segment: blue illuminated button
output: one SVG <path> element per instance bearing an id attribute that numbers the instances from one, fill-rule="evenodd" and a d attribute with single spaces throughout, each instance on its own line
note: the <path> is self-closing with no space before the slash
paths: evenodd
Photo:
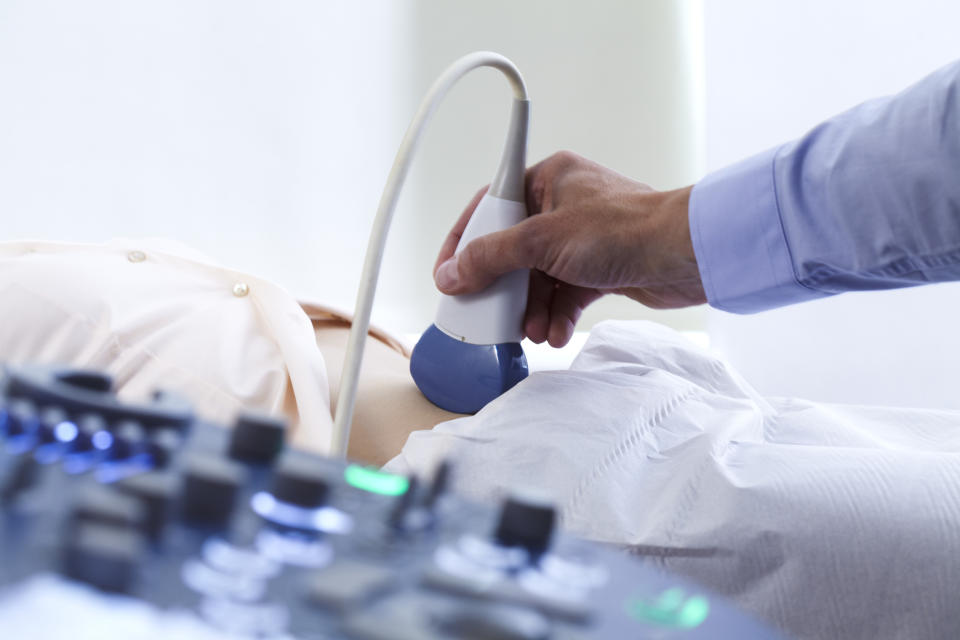
<path id="1" fill-rule="evenodd" d="M 627 604 L 627 611 L 630 616 L 638 620 L 660 626 L 681 629 L 692 629 L 703 623 L 709 615 L 710 606 L 707 598 L 701 595 L 688 596 L 682 588 L 674 587 L 666 590 L 653 599 L 633 598 Z"/>
<path id="2" fill-rule="evenodd" d="M 79 430 L 77 426 L 74 422 L 68 420 L 64 420 L 55 425 L 53 431 L 55 439 L 60 442 L 66 444 L 73 443 L 77 438 L 79 434 Z"/>
<path id="3" fill-rule="evenodd" d="M 78 430 L 75 424 L 69 420 L 67 414 L 61 409 L 53 407 L 49 407 L 42 410 L 39 417 L 39 428 L 38 433 L 40 444 L 47 444 L 55 442 L 66 443 L 71 441 L 76 437 Z"/>
<path id="4" fill-rule="evenodd" d="M 92 433 L 91 437 L 91 443 L 94 448 L 99 451 L 108 451 L 113 446 L 114 438 L 110 432 L 106 430 L 103 430 Z"/>
<path id="5" fill-rule="evenodd" d="M 70 450 L 74 452 L 82 452 L 95 449 L 99 452 L 105 451 L 110 446 L 103 446 L 105 437 L 109 438 L 112 445 L 112 436 L 107 430 L 107 424 L 100 416 L 93 414 L 88 414 L 78 418 L 76 422 L 77 432 L 76 437 L 70 440 Z"/>
<path id="6" fill-rule="evenodd" d="M 367 492 L 390 496 L 399 496 L 407 492 L 409 485 L 408 478 L 384 472 L 372 467 L 368 467 L 352 464 L 344 470 L 344 479 L 349 485 Z"/>

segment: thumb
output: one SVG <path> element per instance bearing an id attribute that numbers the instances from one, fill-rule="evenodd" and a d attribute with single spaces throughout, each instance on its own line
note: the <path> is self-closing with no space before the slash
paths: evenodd
<path id="1" fill-rule="evenodd" d="M 475 292 L 484 289 L 500 276 L 520 268 L 530 268 L 535 266 L 535 254 L 529 249 L 532 243 L 528 241 L 531 218 L 509 228 L 479 237 L 470 242 L 452 257 L 440 264 L 435 273 L 435 283 L 440 291 L 449 295 L 456 295 Z"/>

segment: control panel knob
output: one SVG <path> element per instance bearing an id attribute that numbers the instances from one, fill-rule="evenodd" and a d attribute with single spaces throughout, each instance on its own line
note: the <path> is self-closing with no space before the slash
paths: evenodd
<path id="1" fill-rule="evenodd" d="M 552 626 L 548 618 L 536 610 L 496 603 L 466 603 L 449 609 L 433 616 L 434 623 L 452 637 L 505 640 L 548 640 L 553 637 Z"/>
<path id="2" fill-rule="evenodd" d="M 271 488 L 271 493 L 276 500 L 307 508 L 314 508 L 322 506 L 326 503 L 330 489 L 330 485 L 323 469 L 323 460 L 316 457 L 298 452 L 290 452 L 282 456 L 276 467 Z"/>
<path id="3" fill-rule="evenodd" d="M 138 422 L 131 420 L 124 420 L 117 425 L 112 434 L 112 445 L 110 449 L 109 456 L 115 459 L 124 459 L 130 457 L 139 452 L 143 451 L 146 438 L 146 433 L 142 425 Z"/>
<path id="4" fill-rule="evenodd" d="M 494 536 L 497 543 L 503 546 L 524 548 L 535 558 L 547 550 L 549 546 L 556 519 L 556 512 L 553 504 L 542 496 L 532 493 L 514 493 L 504 502 Z"/>
<path id="5" fill-rule="evenodd" d="M 58 376 L 59 380 L 76 388 L 102 393 L 106 393 L 112 390 L 113 383 L 112 378 L 107 374 L 95 371 L 79 370 L 72 370 Z"/>
<path id="6" fill-rule="evenodd" d="M 10 403 L 8 411 L 7 426 L 7 436 L 12 437 L 34 432 L 38 423 L 37 418 L 36 409 L 32 402 L 18 399 Z"/>
<path id="7" fill-rule="evenodd" d="M 438 500 L 449 488 L 452 469 L 451 464 L 447 459 L 440 463 L 435 472 L 427 495 L 424 501 L 425 508 L 429 509 L 433 509 Z"/>
<path id="8" fill-rule="evenodd" d="M 151 457 L 154 467 L 159 468 L 163 468 L 167 467 L 183 443 L 183 437 L 178 431 L 168 428 L 161 428 L 153 431 L 149 436 L 146 448 Z"/>
<path id="9" fill-rule="evenodd" d="M 69 422 L 67 414 L 62 409 L 54 407 L 43 408 L 39 415 L 39 422 L 38 439 L 41 444 L 48 444 L 60 440 L 65 441 L 68 437 L 64 434 L 68 430 L 72 431 L 68 440 L 71 440 L 76 436 L 76 427 Z M 74 426 L 70 430 L 68 425 Z M 64 425 L 67 429 L 60 426 Z"/>
<path id="10" fill-rule="evenodd" d="M 231 435 L 229 454 L 231 458 L 248 462 L 263 464 L 269 464 L 274 460 L 283 448 L 286 426 L 286 422 L 283 418 L 249 413 L 244 413 L 238 417 Z"/>
<path id="11" fill-rule="evenodd" d="M 238 464 L 227 459 L 212 455 L 196 454 L 186 462 L 183 483 L 183 514 L 186 519 L 197 524 L 224 526 L 232 514 L 239 487 L 245 482 L 246 476 L 245 469 Z"/>
<path id="12" fill-rule="evenodd" d="M 113 437 L 107 430 L 106 420 L 95 414 L 87 414 L 82 416 L 76 421 L 77 429 L 77 436 L 69 446 L 72 452 L 84 452 L 94 448 L 103 451 L 113 444 Z"/>
<path id="13" fill-rule="evenodd" d="M 91 484 L 83 487 L 74 501 L 72 515 L 74 520 L 91 522 L 122 527 L 140 528 L 146 525 L 146 515 L 144 507 L 134 498 L 102 485 Z"/>
<path id="14" fill-rule="evenodd" d="M 40 465 L 33 456 L 28 455 L 19 457 L 0 467 L 0 504 L 11 499 L 34 486 L 40 474 Z"/>
<path id="15" fill-rule="evenodd" d="M 388 519 L 388 523 L 395 529 L 402 531 L 414 531 L 426 528 L 430 517 L 429 511 L 415 504 L 418 496 L 419 482 L 417 475 L 409 476 L 407 491 L 398 497 Z"/>
<path id="16" fill-rule="evenodd" d="M 71 532 L 64 549 L 63 561 L 65 573 L 72 578 L 92 584 L 106 590 L 120 592 L 129 591 L 132 586 L 139 560 L 143 552 L 144 542 L 143 536 L 136 529 L 80 520 Z"/>
<path id="17" fill-rule="evenodd" d="M 169 472 L 152 471 L 122 479 L 117 485 L 118 490 L 137 499 L 144 509 L 144 529 L 154 538 L 159 536 L 168 522 L 170 512 L 179 490 L 179 477 Z"/>

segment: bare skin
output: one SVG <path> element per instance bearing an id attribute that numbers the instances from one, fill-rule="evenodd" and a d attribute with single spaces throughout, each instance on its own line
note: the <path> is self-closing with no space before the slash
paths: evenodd
<path id="1" fill-rule="evenodd" d="M 440 409 L 427 400 L 415 385 L 409 372 L 409 361 L 403 354 L 373 337 L 367 338 L 348 450 L 348 458 L 380 467 L 399 453 L 411 432 L 422 429 L 429 429 L 439 423 L 462 416 Z M 313 321 L 318 346 L 323 354 L 330 385 L 331 409 L 335 414 L 340 385 L 340 376 L 350 330 L 348 323 L 337 321 Z"/>
<path id="2" fill-rule="evenodd" d="M 527 337 L 538 343 L 547 342 L 556 348 L 567 344 L 585 307 L 606 294 L 623 294 L 649 307 L 661 309 L 683 307 L 706 302 L 690 236 L 687 212 L 692 186 L 662 193 L 570 152 L 560 152 L 526 170 L 526 192 L 529 218 L 509 229 L 478 238 L 454 255 L 458 242 L 485 189 L 481 190 L 465 209 L 441 248 L 434 270 L 436 285 L 444 293 L 457 295 L 481 290 L 500 275 L 521 268 L 532 269 L 524 328 Z"/>

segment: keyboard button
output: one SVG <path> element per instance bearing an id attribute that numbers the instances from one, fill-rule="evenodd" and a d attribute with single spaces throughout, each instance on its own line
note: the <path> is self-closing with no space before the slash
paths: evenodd
<path id="1" fill-rule="evenodd" d="M 146 509 L 134 498 L 104 486 L 92 484 L 82 488 L 73 504 L 72 516 L 74 520 L 123 527 L 141 528 L 146 526 Z"/>
<path id="2" fill-rule="evenodd" d="M 284 446 L 286 427 L 286 422 L 283 418 L 249 413 L 244 413 L 238 417 L 231 434 L 229 453 L 231 458 L 248 462 L 263 464 L 269 464 L 273 462 Z"/>
<path id="3" fill-rule="evenodd" d="M 218 526 L 226 525 L 233 512 L 239 487 L 244 483 L 246 476 L 245 469 L 240 465 L 227 459 L 212 455 L 196 454 L 186 462 L 183 486 L 183 515 L 187 520 L 196 524 Z"/>
<path id="4" fill-rule="evenodd" d="M 122 479 L 116 486 L 118 490 L 137 499 L 144 508 L 144 528 L 152 537 L 158 537 L 168 522 L 174 502 L 179 492 L 180 480 L 178 476 L 167 472 L 149 472 Z"/>
<path id="5" fill-rule="evenodd" d="M 380 595 L 390 590 L 395 583 L 395 576 L 392 571 L 377 565 L 353 561 L 340 561 L 310 577 L 309 594 L 311 599 L 319 605 L 342 613 L 368 603 Z"/>
<path id="6" fill-rule="evenodd" d="M 465 603 L 434 615 L 433 622 L 446 633 L 455 638 L 494 638 L 498 640 L 547 640 L 552 637 L 552 623 L 540 613 L 529 609 L 508 605 L 488 603 Z"/>
<path id="7" fill-rule="evenodd" d="M 129 591 L 135 579 L 137 565 L 143 551 L 144 543 L 143 536 L 133 528 L 93 523 L 80 523 L 72 530 L 65 549 L 64 560 L 64 568 L 67 575 L 75 579 L 92 584 L 105 590 L 122 592 Z"/>

